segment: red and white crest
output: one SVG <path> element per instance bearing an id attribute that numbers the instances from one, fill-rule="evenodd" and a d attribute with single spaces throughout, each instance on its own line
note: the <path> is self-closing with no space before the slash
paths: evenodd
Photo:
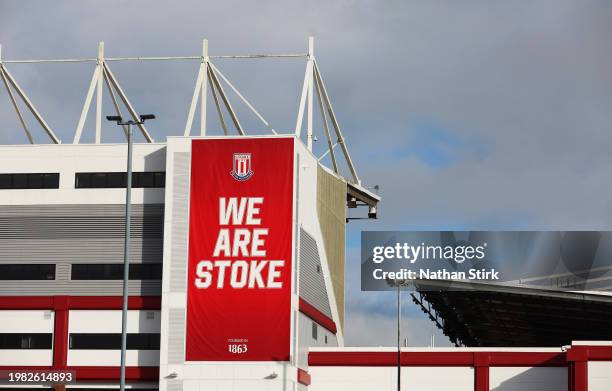
<path id="1" fill-rule="evenodd" d="M 233 168 L 231 172 L 232 177 L 239 181 L 245 181 L 249 179 L 253 174 L 251 166 L 251 153 L 233 153 Z"/>

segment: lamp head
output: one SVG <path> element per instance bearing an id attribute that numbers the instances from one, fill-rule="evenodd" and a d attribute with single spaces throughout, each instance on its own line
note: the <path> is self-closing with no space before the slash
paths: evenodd
<path id="1" fill-rule="evenodd" d="M 122 122 L 122 117 L 117 115 L 113 115 L 115 116 L 106 116 L 106 119 L 109 121 L 118 122 L 116 123 Z"/>

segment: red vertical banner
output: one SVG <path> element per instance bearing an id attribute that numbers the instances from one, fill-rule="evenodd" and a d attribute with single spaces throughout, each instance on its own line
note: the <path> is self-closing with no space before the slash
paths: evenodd
<path id="1" fill-rule="evenodd" d="M 192 147 L 187 306 L 186 349 L 186 361 L 289 361 L 290 355 L 293 189 L 294 138 L 242 138 L 192 140 Z"/>

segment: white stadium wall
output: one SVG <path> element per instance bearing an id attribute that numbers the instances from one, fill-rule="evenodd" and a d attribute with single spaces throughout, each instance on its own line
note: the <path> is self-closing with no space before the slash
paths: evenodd
<path id="1" fill-rule="evenodd" d="M 117 334 L 121 333 L 121 311 L 117 310 L 74 310 L 69 313 L 69 338 L 74 333 L 88 333 L 105 334 L 110 333 Z M 69 345 L 67 362 L 69 366 L 120 366 L 120 350 L 111 349 L 103 350 L 71 349 L 69 339 Z M 127 334 L 160 334 L 160 311 L 129 310 L 127 320 Z M 157 366 L 159 362 L 159 350 L 131 350 L 126 351 L 126 366 Z"/>
<path id="2" fill-rule="evenodd" d="M 0 311 L 0 334 L 7 333 L 34 333 L 53 334 L 54 316 L 53 311 L 47 310 L 8 310 L 6 311 Z M 52 364 L 53 349 L 4 349 L 0 351 L 0 366 L 6 366 L 10 365 L 21 366 L 46 366 Z"/>
<path id="3" fill-rule="evenodd" d="M 126 144 L 81 144 L 77 145 L 63 144 L 61 145 L 30 145 L 0 146 L 0 165 L 2 173 L 42 173 L 53 172 L 60 173 L 59 189 L 16 189 L 0 191 L 0 205 L 5 206 L 11 205 L 106 204 L 114 204 L 125 205 L 125 189 L 118 188 L 110 189 L 75 189 L 75 172 L 126 172 Z M 133 151 L 133 171 L 165 171 L 165 144 L 135 144 Z M 132 192 L 132 203 L 137 204 L 164 204 L 164 188 L 134 188 Z"/>
<path id="4" fill-rule="evenodd" d="M 612 342 L 577 342 L 562 348 L 401 348 L 401 371 L 402 389 L 435 390 L 510 391 L 602 391 L 611 389 L 612 353 Z M 361 390 L 393 391 L 397 389 L 397 350 L 390 348 L 311 348 L 309 355 L 309 372 L 312 379 L 308 390 L 323 391 L 342 389 Z"/>
<path id="5" fill-rule="evenodd" d="M 326 391 L 337 390 L 368 391 L 372 390 L 383 391 L 397 391 L 397 369 L 393 367 L 364 367 L 311 367 L 311 384 L 308 391 Z M 402 368 L 401 376 L 402 382 L 402 389 L 411 390 L 434 390 L 474 391 L 474 369 L 469 367 L 452 367 L 442 368 L 431 366 L 433 367 L 418 367 Z"/>
<path id="6" fill-rule="evenodd" d="M 54 265 L 54 275 L 46 279 L 1 279 L 0 284 L 0 334 L 44 333 L 52 336 L 50 349 L 0 349 L 0 365 L 1 369 L 27 370 L 43 369 L 62 370 L 69 368 L 77 373 L 78 383 L 70 386 L 100 387 L 106 384 L 118 386 L 119 350 L 98 349 L 94 350 L 70 349 L 70 334 L 76 332 L 83 334 L 120 333 L 120 323 L 122 283 L 121 279 L 73 279 L 74 265 L 122 264 L 125 197 L 125 188 L 77 188 L 76 173 L 120 173 L 126 171 L 127 144 L 78 145 L 62 144 L 58 145 L 34 145 L 0 146 L 0 174 L 54 173 L 60 177 L 56 188 L 0 188 L 0 265 L 15 264 L 31 266 Z M 130 264 L 162 264 L 164 187 L 160 186 L 134 188 L 132 194 L 133 216 Z M 161 279 L 161 271 L 159 279 L 129 279 L 130 319 L 127 326 L 137 335 L 152 330 L 151 334 L 159 334 Z M 159 350 L 128 349 L 127 384 L 131 387 L 157 388 Z M 134 172 L 165 173 L 165 143 L 157 144 L 134 144 L 133 165 Z"/>
<path id="7" fill-rule="evenodd" d="M 607 391 L 612 389 L 612 361 L 603 361 L 599 362 L 588 362 L 588 383 L 589 391 Z"/>
<path id="8" fill-rule="evenodd" d="M 568 373 L 567 368 L 561 367 L 494 367 L 490 369 L 490 389 L 497 391 L 522 391 L 527 390 L 550 391 L 568 391 Z"/>

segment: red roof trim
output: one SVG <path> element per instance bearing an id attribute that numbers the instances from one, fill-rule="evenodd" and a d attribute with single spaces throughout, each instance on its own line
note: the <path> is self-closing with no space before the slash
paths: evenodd
<path id="1" fill-rule="evenodd" d="M 313 320 L 331 332 L 335 334 L 337 333 L 337 328 L 335 322 L 330 318 L 302 298 L 299 298 L 299 311 Z"/>
<path id="2" fill-rule="evenodd" d="M 547 352 L 401 352 L 401 366 L 528 366 L 551 367 L 561 367 L 566 366 L 566 360 L 565 353 Z M 308 361 L 311 366 L 397 366 L 397 352 L 318 352 L 309 352 Z"/>
<path id="3" fill-rule="evenodd" d="M 568 351 L 567 356 L 567 360 L 572 362 L 579 361 L 612 361 L 612 346 L 593 346 L 580 345 L 576 346 L 572 346 Z"/>
<path id="4" fill-rule="evenodd" d="M 122 296 L 0 296 L 0 310 L 37 309 L 89 309 L 93 310 L 97 309 L 106 310 L 122 308 Z M 129 296 L 128 309 L 140 309 L 159 310 L 161 307 L 161 296 Z"/>

